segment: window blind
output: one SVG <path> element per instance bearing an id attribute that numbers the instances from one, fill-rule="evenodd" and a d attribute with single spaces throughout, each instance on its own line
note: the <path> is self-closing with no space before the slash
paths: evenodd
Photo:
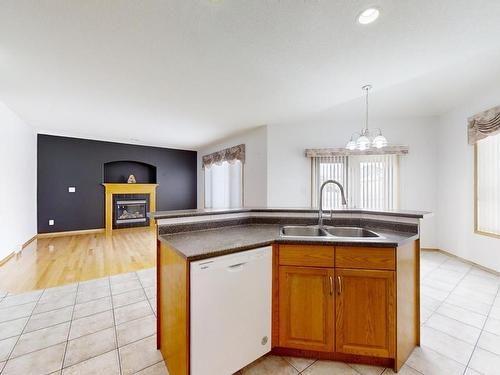
<path id="1" fill-rule="evenodd" d="M 393 209 L 398 207 L 399 163 L 398 155 L 390 154 L 388 155 L 359 155 L 324 157 L 312 158 L 313 167 L 312 180 L 312 205 L 317 208 L 319 197 L 319 188 L 324 181 L 331 179 L 336 180 L 342 184 L 346 192 L 349 208 L 378 209 Z M 342 207 L 339 189 L 333 184 L 324 188 L 323 203 L 325 209 L 337 209 Z"/>
<path id="2" fill-rule="evenodd" d="M 237 160 L 233 162 L 224 161 L 219 165 L 215 164 L 205 167 L 204 171 L 205 195 L 205 208 L 236 208 L 242 206 L 243 194 L 242 182 L 243 174 L 243 169 L 241 161 Z"/>
<path id="3" fill-rule="evenodd" d="M 477 142 L 476 157 L 476 230 L 482 232 L 493 234 L 500 235 L 500 134 L 496 135 L 490 136 Z"/>

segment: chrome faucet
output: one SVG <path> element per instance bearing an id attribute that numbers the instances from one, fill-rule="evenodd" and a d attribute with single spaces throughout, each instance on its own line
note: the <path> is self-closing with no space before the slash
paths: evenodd
<path id="1" fill-rule="evenodd" d="M 319 227 L 323 227 L 323 206 L 322 208 L 323 202 L 323 190 L 326 185 L 332 183 L 338 186 L 339 189 L 341 194 L 342 203 L 344 206 L 348 204 L 346 200 L 343 186 L 337 181 L 333 180 L 327 180 L 321 185 L 319 195 L 319 200 L 318 221 L 318 225 Z M 333 213 L 333 208 L 331 211 L 331 217 Z"/>

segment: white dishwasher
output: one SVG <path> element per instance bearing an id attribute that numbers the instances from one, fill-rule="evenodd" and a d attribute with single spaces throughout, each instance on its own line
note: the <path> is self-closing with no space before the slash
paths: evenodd
<path id="1" fill-rule="evenodd" d="M 272 247 L 265 247 L 224 256 L 217 257 L 190 263 L 190 375 L 230 375 L 271 350 L 272 252 Z"/>

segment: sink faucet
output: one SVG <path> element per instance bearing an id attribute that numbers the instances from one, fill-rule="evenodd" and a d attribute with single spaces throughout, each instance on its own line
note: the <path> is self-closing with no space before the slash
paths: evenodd
<path id="1" fill-rule="evenodd" d="M 319 227 L 323 227 L 323 190 L 326 185 L 332 183 L 338 186 L 339 189 L 341 194 L 342 203 L 344 206 L 348 204 L 346 200 L 343 186 L 337 181 L 333 180 L 327 180 L 321 185 L 319 195 L 319 202 L 318 219 L 318 223 Z M 333 213 L 333 210 L 330 211 Z"/>

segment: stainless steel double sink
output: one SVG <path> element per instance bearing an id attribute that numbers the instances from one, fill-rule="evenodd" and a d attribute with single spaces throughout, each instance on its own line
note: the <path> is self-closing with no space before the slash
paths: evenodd
<path id="1" fill-rule="evenodd" d="M 323 226 L 321 227 L 317 225 L 307 226 L 296 226 L 290 225 L 288 226 L 284 226 L 280 228 L 280 235 L 283 237 L 296 237 L 319 238 L 336 238 L 340 239 L 349 238 L 354 238 L 358 239 L 367 238 L 381 238 L 382 236 L 370 230 L 359 227 L 345 227 Z"/>

